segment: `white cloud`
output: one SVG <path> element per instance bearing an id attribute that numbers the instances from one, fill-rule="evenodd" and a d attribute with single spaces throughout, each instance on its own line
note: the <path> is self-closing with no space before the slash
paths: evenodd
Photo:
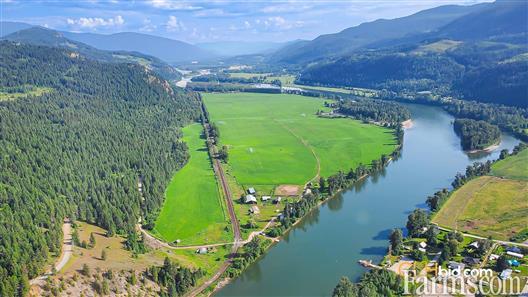
<path id="1" fill-rule="evenodd" d="M 295 2 L 296 3 L 286 4 L 276 5 L 266 6 L 261 9 L 260 8 L 260 12 L 267 13 L 296 13 L 304 11 L 312 8 L 313 6 L 303 4 L 299 5 L 299 3 Z"/>
<path id="2" fill-rule="evenodd" d="M 163 0 L 148 0 L 148 3 L 152 6 L 156 8 L 158 8 L 170 10 L 195 10 L 202 9 L 202 7 L 198 6 L 193 6 L 193 5 L 183 1 Z"/>
<path id="3" fill-rule="evenodd" d="M 305 23 L 303 22 L 305 21 L 288 21 L 282 17 L 280 16 L 275 16 L 273 17 L 269 17 L 265 19 L 256 21 L 256 24 L 263 24 L 266 29 L 270 29 L 287 30 L 295 28 L 303 27 Z"/>
<path id="4" fill-rule="evenodd" d="M 167 31 L 183 31 L 187 29 L 183 23 L 184 22 L 179 21 L 177 17 L 172 15 L 170 17 L 169 15 L 169 20 L 167 21 L 166 26 Z"/>
<path id="5" fill-rule="evenodd" d="M 101 18 L 82 17 L 77 19 L 73 19 L 69 18 L 67 20 L 67 24 L 74 26 L 79 26 L 85 28 L 109 27 L 124 25 L 125 21 L 124 18 L 120 15 L 115 16 L 117 17 L 107 19 Z"/>
<path id="6" fill-rule="evenodd" d="M 143 25 L 139 30 L 143 32 L 151 32 L 157 29 L 157 26 L 153 24 L 152 24 L 151 20 L 147 18 L 148 19 L 144 19 L 143 24 Z"/>

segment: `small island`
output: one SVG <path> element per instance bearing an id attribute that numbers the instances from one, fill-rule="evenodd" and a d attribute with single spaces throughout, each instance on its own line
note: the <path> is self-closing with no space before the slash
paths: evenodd
<path id="1" fill-rule="evenodd" d="M 499 143 L 501 135 L 498 126 L 490 124 L 484 121 L 479 121 L 471 119 L 456 119 L 454 123 L 454 130 L 461 139 L 462 148 L 467 151 L 474 151 L 485 150 L 490 147 Z"/>

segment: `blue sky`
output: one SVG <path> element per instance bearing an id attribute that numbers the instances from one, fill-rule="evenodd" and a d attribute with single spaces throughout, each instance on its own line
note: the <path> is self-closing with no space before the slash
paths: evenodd
<path id="1" fill-rule="evenodd" d="M 5 21 L 20 21 L 55 29 L 80 32 L 111 33 L 127 31 L 139 32 L 167 37 L 193 43 L 219 41 L 285 41 L 297 39 L 312 39 L 322 34 L 337 32 L 345 28 L 381 18 L 394 18 L 408 15 L 424 9 L 447 4 L 457 4 L 468 5 L 485 1 L 479 0 L 420 0 L 402 1 L 398 0 L 346 1 L 272 1 L 230 1 L 226 0 L 198 1 L 140 0 L 131 1 L 113 0 L 53 1 L 25 0 L 0 0 L 1 19 Z"/>

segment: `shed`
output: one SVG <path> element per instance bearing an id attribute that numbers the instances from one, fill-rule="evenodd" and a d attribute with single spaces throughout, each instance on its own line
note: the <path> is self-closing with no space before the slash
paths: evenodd
<path id="1" fill-rule="evenodd" d="M 426 249 L 424 248 L 419 247 L 418 250 L 421 252 L 426 253 Z"/>
<path id="2" fill-rule="evenodd" d="M 450 261 L 448 265 L 448 268 L 454 270 L 463 270 L 465 268 L 465 264 L 452 261 Z"/>
<path id="3" fill-rule="evenodd" d="M 472 257 L 465 257 L 462 261 L 468 265 L 472 266 L 480 264 L 480 259 Z"/>
<path id="4" fill-rule="evenodd" d="M 490 262 L 491 261 L 496 260 L 499 258 L 499 255 L 495 254 L 491 254 L 489 257 Z"/>
<path id="5" fill-rule="evenodd" d="M 282 198 L 283 197 L 276 197 L 278 198 L 274 199 L 273 203 L 277 204 L 281 202 Z"/>
<path id="6" fill-rule="evenodd" d="M 478 241 L 475 241 L 471 243 L 470 242 L 469 246 L 475 249 L 478 249 L 480 245 Z"/>
<path id="7" fill-rule="evenodd" d="M 257 198 L 254 196 L 250 194 L 246 195 L 244 199 L 244 203 L 249 204 L 253 203 L 257 203 Z"/>
<path id="8" fill-rule="evenodd" d="M 251 187 L 247 189 L 248 194 L 254 195 L 256 192 L 256 190 L 252 187 Z"/>
<path id="9" fill-rule="evenodd" d="M 259 210 L 258 206 L 254 205 L 252 205 L 249 210 L 250 213 L 255 214 L 259 214 L 260 212 L 260 208 Z"/>
<path id="10" fill-rule="evenodd" d="M 519 258 L 521 258 L 521 260 L 524 256 L 524 255 L 519 253 L 508 251 L 506 253 L 507 255 Z"/>
<path id="11" fill-rule="evenodd" d="M 201 254 L 207 254 L 208 250 L 207 252 L 207 248 L 203 247 L 202 247 L 198 249 L 197 248 L 196 253 Z"/>
<path id="12" fill-rule="evenodd" d="M 419 245 L 419 247 L 425 249 L 427 246 L 426 242 L 420 242 Z"/>
<path id="13" fill-rule="evenodd" d="M 512 273 L 512 269 L 506 269 L 501 272 L 499 277 L 504 280 L 510 278 Z"/>
<path id="14" fill-rule="evenodd" d="M 514 259 L 512 260 L 508 260 L 508 263 L 513 267 L 518 267 L 520 266 L 520 262 Z"/>
<path id="15" fill-rule="evenodd" d="M 267 201 L 271 199 L 271 196 L 263 196 L 261 197 L 262 201 Z"/>

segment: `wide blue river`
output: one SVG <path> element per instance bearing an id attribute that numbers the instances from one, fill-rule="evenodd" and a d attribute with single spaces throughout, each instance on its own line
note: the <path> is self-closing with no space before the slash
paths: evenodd
<path id="1" fill-rule="evenodd" d="M 329 296 L 341 276 L 347 276 L 356 281 L 365 270 L 356 263 L 360 259 L 371 259 L 376 262 L 380 260 L 386 252 L 388 235 L 391 229 L 397 227 L 404 227 L 409 212 L 418 207 L 423 207 L 427 196 L 444 187 L 449 187 L 456 173 L 464 171 L 466 166 L 473 162 L 497 158 L 501 149 L 506 148 L 511 150 L 519 141 L 508 135 L 503 135 L 500 148 L 489 154 L 481 154 L 477 156 L 469 156 L 460 148 L 460 141 L 453 131 L 452 122 L 455 119 L 440 108 L 420 105 L 406 105 L 411 110 L 414 126 L 410 129 L 406 130 L 401 158 L 390 164 L 382 174 L 368 178 L 363 183 L 343 192 L 306 216 L 283 240 L 270 249 L 266 255 L 252 265 L 238 278 L 218 292 L 215 296 Z"/>

